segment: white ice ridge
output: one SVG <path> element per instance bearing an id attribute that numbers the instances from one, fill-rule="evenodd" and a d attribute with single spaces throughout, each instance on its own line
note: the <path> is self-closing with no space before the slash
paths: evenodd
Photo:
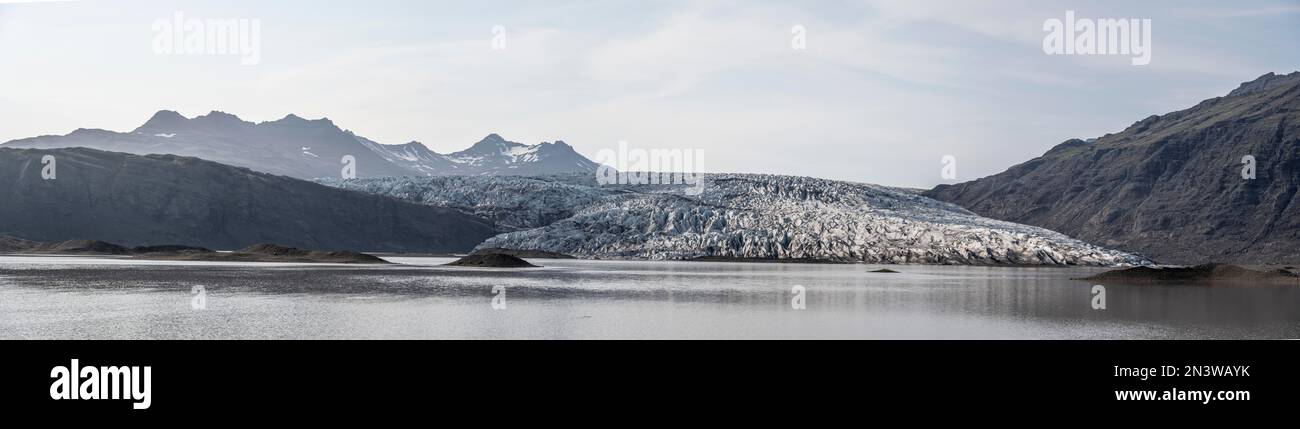
<path id="1" fill-rule="evenodd" d="M 592 175 L 529 177 L 453 177 L 389 178 L 321 181 L 330 185 L 462 210 L 492 219 L 507 232 L 485 241 L 479 248 L 503 248 L 557 252 L 585 258 L 613 258 L 673 260 L 707 257 L 758 259 L 805 259 L 850 262 L 887 263 L 1073 265 L 1108 266 L 1150 264 L 1139 256 L 1086 243 L 1046 229 L 981 217 L 957 206 L 923 197 L 911 191 L 875 185 L 792 176 L 737 174 L 707 175 L 705 192 L 697 196 L 686 195 L 686 185 L 639 185 L 597 186 Z"/>

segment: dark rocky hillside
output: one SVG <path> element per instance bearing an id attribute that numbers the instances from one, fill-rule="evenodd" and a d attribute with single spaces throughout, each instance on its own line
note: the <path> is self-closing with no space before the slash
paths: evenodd
<path id="1" fill-rule="evenodd" d="M 924 195 L 955 203 L 984 216 L 1047 228 L 1102 246 L 1138 252 L 1164 263 L 1226 262 L 1252 264 L 1300 263 L 1300 103 L 1300 71 L 1287 75 L 1267 74 L 1221 97 L 1207 100 L 1187 110 L 1146 118 L 1119 132 L 1090 141 L 1070 140 L 1038 157 L 999 174 L 962 184 L 938 186 Z M 1243 179 L 1243 156 L 1254 156 L 1257 172 L 1254 180 Z"/>
<path id="2" fill-rule="evenodd" d="M 193 158 L 170 155 L 143 156 L 81 148 L 57 149 L 0 149 L 0 234 L 44 242 L 91 239 L 127 245 L 183 244 L 216 249 L 239 249 L 253 244 L 270 242 L 311 249 L 402 252 L 465 252 L 497 232 L 490 221 L 448 209 L 410 203 L 387 197 L 360 193 Z M 54 155 L 57 167 L 55 180 L 42 179 L 42 156 Z"/>

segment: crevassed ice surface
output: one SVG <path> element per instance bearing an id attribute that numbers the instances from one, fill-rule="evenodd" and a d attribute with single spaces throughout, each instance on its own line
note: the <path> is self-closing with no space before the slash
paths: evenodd
<path id="1" fill-rule="evenodd" d="M 593 176 L 393 178 L 321 181 L 329 185 L 460 209 L 492 219 L 508 232 L 487 240 L 479 248 L 503 248 L 557 252 L 585 258 L 620 258 L 671 260 L 710 257 L 766 259 L 805 259 L 881 263 L 1077 265 L 1136 265 L 1150 263 L 1140 256 L 1086 243 L 1046 229 L 985 218 L 954 205 L 933 200 L 907 190 L 874 185 L 794 176 L 739 174 L 705 174 L 703 191 L 692 196 L 689 184 L 597 186 Z"/>

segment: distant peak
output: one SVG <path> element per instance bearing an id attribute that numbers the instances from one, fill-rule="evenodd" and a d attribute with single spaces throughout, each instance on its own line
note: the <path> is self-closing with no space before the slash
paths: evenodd
<path id="1" fill-rule="evenodd" d="M 324 118 L 313 120 L 309 120 L 292 113 L 290 113 L 283 118 L 275 121 L 269 122 L 273 124 L 298 125 L 306 125 L 308 124 L 325 126 L 333 128 L 339 128 L 328 118 Z"/>
<path id="2" fill-rule="evenodd" d="M 160 110 L 142 125 L 135 131 L 154 130 L 169 130 L 181 125 L 189 120 L 177 112 L 172 110 Z"/>
<path id="3" fill-rule="evenodd" d="M 151 120 L 159 120 L 176 119 L 183 120 L 188 119 L 176 111 L 170 110 L 160 110 L 154 114 L 151 118 Z"/>
<path id="4" fill-rule="evenodd" d="M 498 134 L 493 133 L 488 135 L 478 142 L 471 146 L 470 150 L 497 150 L 504 147 L 518 144 L 506 140 Z"/>
<path id="5" fill-rule="evenodd" d="M 207 120 L 230 121 L 234 121 L 243 122 L 240 118 L 234 115 L 225 112 L 219 111 L 214 110 L 205 115 L 194 118 L 197 120 Z"/>

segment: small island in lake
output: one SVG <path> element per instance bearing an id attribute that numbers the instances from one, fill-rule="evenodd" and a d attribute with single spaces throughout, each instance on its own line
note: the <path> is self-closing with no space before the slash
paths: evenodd
<path id="1" fill-rule="evenodd" d="M 501 253 L 479 253 L 466 256 L 456 261 L 446 264 L 449 266 L 472 267 L 507 268 L 533 268 L 537 266 L 515 256 Z"/>

